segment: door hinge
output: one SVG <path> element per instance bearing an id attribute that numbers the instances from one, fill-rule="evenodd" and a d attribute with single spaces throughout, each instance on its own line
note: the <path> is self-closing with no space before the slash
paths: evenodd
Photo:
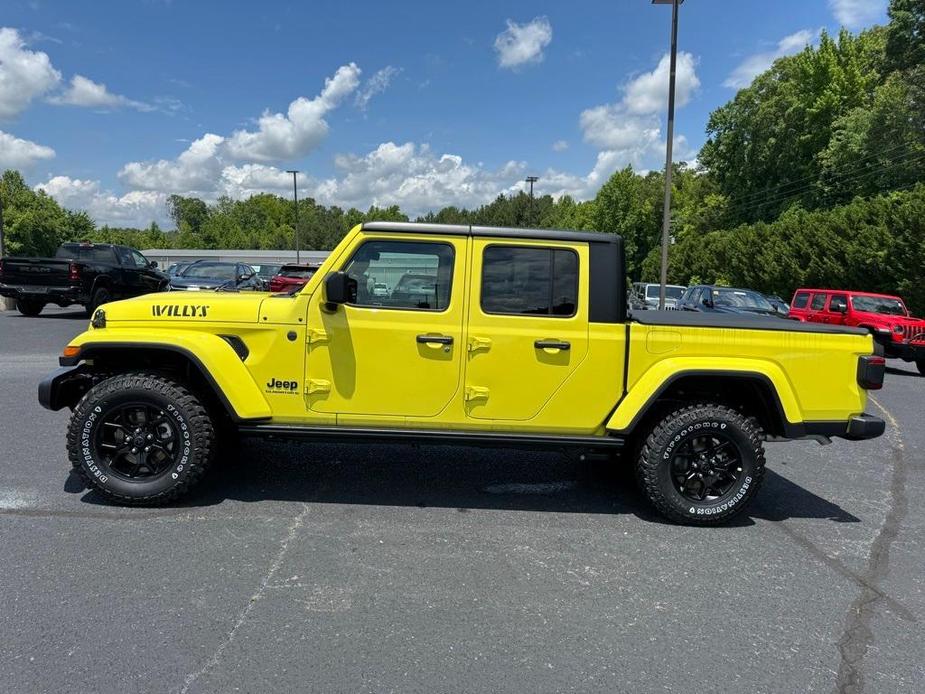
<path id="1" fill-rule="evenodd" d="M 328 393 L 331 389 L 331 385 L 330 381 L 319 379 L 308 379 L 305 388 L 305 394 L 311 394 Z"/>
<path id="2" fill-rule="evenodd" d="M 470 336 L 468 340 L 468 352 L 474 352 L 480 350 L 489 350 L 493 341 L 489 338 Z"/>
<path id="3" fill-rule="evenodd" d="M 327 332 L 321 329 L 309 329 L 307 332 L 307 344 L 316 344 L 326 342 L 328 341 L 328 336 Z"/>
<path id="4" fill-rule="evenodd" d="M 489 390 L 487 387 L 471 386 L 467 386 L 465 389 L 465 400 L 468 402 L 478 400 L 487 400 L 489 396 Z"/>

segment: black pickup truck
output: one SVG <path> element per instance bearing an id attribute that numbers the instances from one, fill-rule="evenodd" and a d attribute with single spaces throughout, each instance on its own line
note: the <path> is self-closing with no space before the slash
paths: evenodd
<path id="1" fill-rule="evenodd" d="M 58 249 L 54 258 L 9 257 L 0 259 L 0 296 L 15 298 L 17 308 L 24 316 L 37 316 L 47 304 L 53 303 L 63 307 L 75 304 L 86 306 L 88 316 L 101 304 L 111 301 L 164 290 L 168 287 L 169 277 L 157 269 L 156 262 L 150 262 L 139 252 L 126 246 L 85 243 L 64 243 Z"/>

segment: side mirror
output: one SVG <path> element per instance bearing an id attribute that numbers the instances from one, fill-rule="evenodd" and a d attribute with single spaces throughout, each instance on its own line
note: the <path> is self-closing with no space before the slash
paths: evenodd
<path id="1" fill-rule="evenodd" d="M 151 269 L 158 269 L 158 265 L 157 261 L 152 260 L 148 262 L 148 267 Z"/>
<path id="2" fill-rule="evenodd" d="M 847 304 L 842 302 L 835 303 L 833 302 L 830 306 L 831 311 L 841 313 L 847 313 Z"/>
<path id="3" fill-rule="evenodd" d="M 358 285 L 356 280 L 352 278 L 344 272 L 331 272 L 326 277 L 324 283 L 324 298 L 329 307 L 335 307 L 340 304 L 356 302 Z"/>
<path id="4" fill-rule="evenodd" d="M 254 275 L 253 273 L 244 273 L 237 276 L 237 282 L 243 282 L 248 280 L 252 278 Z"/>

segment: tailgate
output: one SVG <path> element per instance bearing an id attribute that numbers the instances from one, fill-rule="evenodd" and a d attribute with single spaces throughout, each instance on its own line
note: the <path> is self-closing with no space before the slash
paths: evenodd
<path id="1" fill-rule="evenodd" d="M 70 260 L 53 258 L 19 258 L 14 257 L 2 259 L 2 273 L 0 273 L 0 283 L 11 285 L 52 287 L 64 287 L 70 285 L 69 278 Z"/>

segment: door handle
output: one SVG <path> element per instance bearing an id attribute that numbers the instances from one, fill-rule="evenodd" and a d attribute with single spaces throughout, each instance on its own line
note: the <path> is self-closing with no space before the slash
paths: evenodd
<path id="1" fill-rule="evenodd" d="M 565 351 L 570 350 L 570 343 L 566 341 L 552 340 L 536 340 L 534 344 L 536 349 L 557 349 Z"/>
<path id="2" fill-rule="evenodd" d="M 451 336 L 421 334 L 423 335 L 417 335 L 416 339 L 417 343 L 426 344 L 436 344 L 451 345 L 455 339 Z"/>

